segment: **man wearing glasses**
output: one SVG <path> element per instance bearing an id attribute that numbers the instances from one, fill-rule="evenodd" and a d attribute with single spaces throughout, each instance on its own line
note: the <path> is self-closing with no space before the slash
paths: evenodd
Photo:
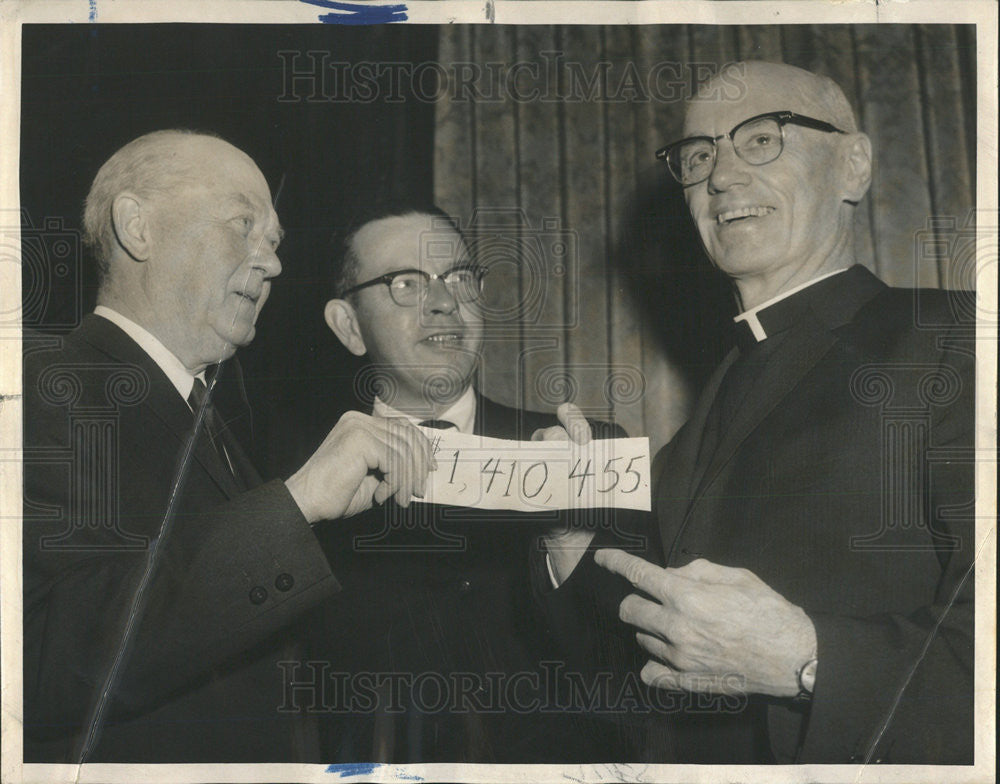
<path id="1" fill-rule="evenodd" d="M 964 763 L 972 762 L 973 654 L 973 459 L 974 340 L 958 323 L 945 292 L 890 289 L 854 260 L 853 212 L 871 183 L 871 149 L 839 87 L 830 80 L 790 66 L 755 62 L 729 66 L 745 90 L 737 100 L 720 100 L 713 80 L 688 104 L 683 139 L 657 152 L 681 187 L 710 259 L 732 279 L 743 311 L 736 319 L 737 345 L 714 374 L 685 426 L 653 461 L 654 513 L 663 547 L 641 559 L 603 546 L 599 539 L 548 599 L 549 612 L 564 612 L 611 569 L 640 590 L 623 600 L 618 614 L 637 635 L 642 679 L 665 694 L 730 694 L 711 715 L 677 717 L 678 755 L 691 762 Z M 547 549 L 563 575 L 575 555 L 553 543 Z M 571 643 L 579 647 L 587 630 L 580 630 Z"/>
<path id="2" fill-rule="evenodd" d="M 403 510 L 392 502 L 317 532 L 348 598 L 331 602 L 313 626 L 313 661 L 330 663 L 325 678 L 343 684 L 337 693 L 327 690 L 322 732 L 323 759 L 339 761 L 420 762 L 572 762 L 624 757 L 628 753 L 614 745 L 618 732 L 609 722 L 606 730 L 585 716 L 541 707 L 556 684 L 541 662 L 554 663 L 556 652 L 532 610 L 528 556 L 541 534 L 565 524 L 565 518 L 417 504 Z M 334 279 L 335 296 L 324 308 L 327 324 L 350 353 L 368 358 L 376 395 L 371 409 L 375 418 L 402 419 L 426 427 L 514 440 L 529 440 L 560 424 L 556 416 L 507 407 L 485 397 L 474 387 L 484 331 L 479 299 L 490 278 L 476 263 L 453 220 L 433 205 L 395 204 L 375 207 L 346 231 Z M 593 433 L 605 437 L 621 434 L 609 426 L 593 424 Z M 577 424 L 592 431 L 581 416 Z"/>

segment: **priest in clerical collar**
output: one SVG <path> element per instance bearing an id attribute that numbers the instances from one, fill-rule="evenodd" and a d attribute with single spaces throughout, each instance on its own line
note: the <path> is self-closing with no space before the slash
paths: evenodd
<path id="1" fill-rule="evenodd" d="M 973 452 L 974 349 L 945 292 L 891 289 L 854 259 L 854 214 L 872 179 L 872 148 L 841 89 L 830 79 L 784 64 L 749 62 L 728 65 L 688 103 L 682 138 L 656 152 L 681 188 L 710 260 L 731 279 L 742 307 L 736 319 L 738 343 L 710 380 L 685 425 L 655 459 L 651 475 L 656 546 L 643 559 L 603 546 L 599 533 L 587 553 L 548 551 L 566 578 L 544 599 L 551 616 L 595 597 L 608 568 L 626 578 L 619 617 L 639 631 L 635 657 L 618 666 L 640 668 L 644 682 L 665 692 L 679 692 L 700 708 L 708 694 L 725 694 L 715 708 L 666 717 L 677 736 L 675 762 L 972 763 L 973 742 L 973 554 L 975 550 Z M 567 635 L 569 647 L 585 649 L 588 632 L 584 623 Z M 723 88 L 735 83 L 742 89 L 731 99 Z"/>

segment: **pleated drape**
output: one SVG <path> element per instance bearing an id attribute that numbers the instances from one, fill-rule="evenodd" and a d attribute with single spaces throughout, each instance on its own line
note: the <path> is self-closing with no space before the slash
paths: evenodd
<path id="1" fill-rule="evenodd" d="M 439 62 L 448 79 L 436 101 L 434 192 L 438 203 L 462 222 L 475 249 L 491 268 L 485 304 L 490 325 L 479 388 L 503 402 L 547 409 L 568 398 L 596 417 L 613 417 L 631 433 L 648 435 L 654 449 L 666 442 L 686 418 L 693 394 L 725 349 L 725 322 L 735 309 L 726 282 L 711 270 L 694 235 L 679 192 L 652 153 L 679 134 L 684 102 L 694 83 L 724 63 L 745 58 L 782 61 L 828 75 L 842 85 L 874 147 L 876 169 L 871 191 L 857 210 L 857 258 L 891 285 L 966 288 L 974 281 L 969 241 L 975 182 L 975 41 L 973 28 L 941 25 L 649 26 L 452 26 L 440 27 Z"/>

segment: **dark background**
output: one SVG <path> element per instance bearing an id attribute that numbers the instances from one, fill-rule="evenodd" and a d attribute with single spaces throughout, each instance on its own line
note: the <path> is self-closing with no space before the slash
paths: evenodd
<path id="1" fill-rule="evenodd" d="M 25 25 L 23 37 L 21 207 L 32 228 L 25 235 L 26 250 L 48 221 L 47 245 L 55 234 L 79 239 L 53 229 L 53 218 L 69 231 L 79 234 L 83 201 L 98 169 L 123 143 L 155 129 L 181 127 L 213 131 L 249 154 L 267 176 L 286 235 L 280 253 L 284 269 L 260 318 L 255 344 L 240 353 L 254 415 L 254 448 L 258 463 L 268 474 L 291 473 L 353 401 L 352 381 L 359 366 L 336 340 L 323 321 L 323 306 L 330 296 L 328 281 L 331 238 L 359 206 L 378 197 L 410 195 L 431 201 L 434 104 L 418 101 L 357 103 L 279 101 L 286 88 L 279 50 L 329 50 L 339 60 L 433 61 L 437 50 L 437 28 L 420 26 L 363 27 L 239 25 L 138 25 L 50 26 Z M 24 282 L 26 305 L 39 285 L 48 285 L 50 297 L 24 310 L 25 326 L 63 332 L 94 307 L 96 279 L 92 259 L 74 256 L 75 271 L 62 278 L 32 264 L 33 255 L 25 253 Z M 52 261 L 52 247 L 38 261 Z"/>

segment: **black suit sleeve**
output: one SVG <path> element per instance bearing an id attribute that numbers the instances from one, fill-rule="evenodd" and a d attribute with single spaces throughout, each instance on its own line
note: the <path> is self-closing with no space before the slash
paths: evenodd
<path id="1" fill-rule="evenodd" d="M 962 383 L 959 399 L 936 413 L 930 424 L 931 443 L 922 460 L 929 491 L 922 505 L 910 509 L 914 527 L 930 529 L 935 542 L 941 574 L 931 603 L 907 615 L 857 616 L 849 612 L 809 614 L 817 632 L 819 668 L 802 750 L 803 759 L 822 762 L 855 761 L 922 761 L 971 763 L 973 756 L 974 575 L 972 571 L 977 548 L 971 491 L 974 486 L 973 370 L 971 356 L 948 352 L 944 361 L 957 371 Z"/>
<path id="2" fill-rule="evenodd" d="M 181 442 L 148 411 L 121 413 L 119 442 L 113 454 L 99 450 L 86 459 L 66 450 L 69 426 L 65 409 L 39 397 L 31 371 L 26 374 L 24 561 L 24 697 L 26 734 L 41 738 L 80 733 L 87 724 L 116 660 L 120 661 L 104 721 L 141 713 L 283 628 L 303 610 L 339 588 L 314 535 L 282 482 L 271 482 L 228 500 L 193 459 L 174 484 Z M 114 473 L 122 479 L 103 496 L 98 486 Z M 126 651 L 118 652 L 127 633 L 133 641 Z M 164 518 L 170 517 L 168 534 L 159 536 Z M 100 496 L 108 506 L 87 505 Z"/>

